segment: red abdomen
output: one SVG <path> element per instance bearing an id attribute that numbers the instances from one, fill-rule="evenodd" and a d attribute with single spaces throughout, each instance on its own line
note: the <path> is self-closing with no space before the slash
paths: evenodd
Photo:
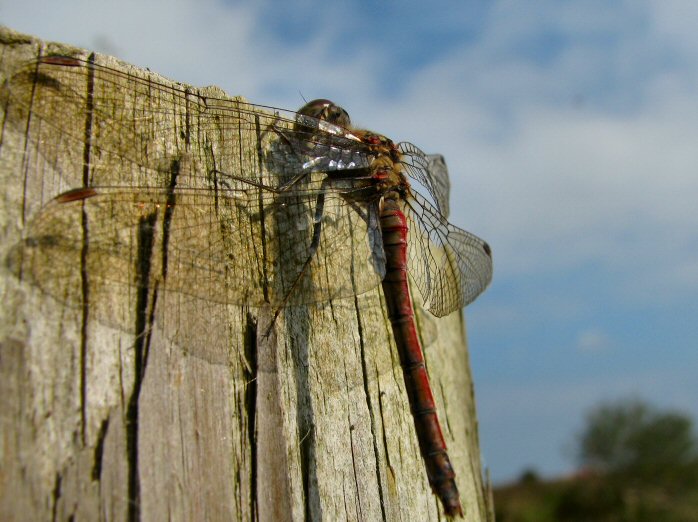
<path id="1" fill-rule="evenodd" d="M 408 286 L 407 259 L 407 250 L 408 232 L 406 219 L 398 204 L 397 193 L 393 192 L 385 198 L 380 217 L 380 222 L 386 259 L 386 273 L 382 284 L 389 317 L 398 350 L 406 388 L 420 448 L 432 490 L 441 500 L 448 515 L 462 515 L 459 494 L 454 480 L 455 475 L 446 450 L 446 446 L 441 429 L 420 343 L 414 321 L 414 312 Z"/>

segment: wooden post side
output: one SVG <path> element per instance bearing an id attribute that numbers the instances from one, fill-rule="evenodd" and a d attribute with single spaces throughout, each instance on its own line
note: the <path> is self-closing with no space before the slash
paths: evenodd
<path id="1" fill-rule="evenodd" d="M 87 287 L 79 291 L 81 251 L 72 252 L 76 268 L 65 272 L 62 285 L 37 283 L 16 267 L 25 232 L 46 203 L 82 175 L 68 170 L 80 164 L 85 148 L 79 137 L 57 132 L 32 114 L 31 94 L 19 94 L 4 82 L 0 88 L 0 182 L 4 188 L 0 203 L 0 294 L 3 300 L 0 316 L 0 419 L 3 445 L 0 479 L 0 519 L 7 520 L 337 520 L 439 520 L 441 507 L 430 491 L 417 444 L 392 335 L 378 287 L 358 297 L 283 309 L 269 336 L 265 336 L 273 310 L 209 302 L 176 292 L 161 292 L 155 285 L 140 293 L 115 274 L 113 284 L 99 287 L 89 272 L 94 247 L 85 257 Z M 486 493 L 482 480 L 474 402 L 463 320 L 460 312 L 440 320 L 420 312 L 418 319 L 429 370 L 467 521 L 489 520 Z M 113 140 L 119 153 L 138 145 L 140 158 L 151 153 L 172 161 L 159 181 L 166 191 L 168 170 L 203 178 L 204 159 L 216 153 L 185 107 L 170 110 L 168 94 L 154 89 L 134 96 L 117 85 L 113 94 L 140 111 L 142 103 L 160 104 L 163 121 L 146 117 L 126 141 L 123 128 L 105 126 L 89 129 L 95 140 Z M 89 57 L 89 53 L 0 29 L 0 83 L 27 61 L 52 52 Z M 260 168 L 258 136 L 239 131 L 240 164 L 224 167 L 250 173 Z M 104 157 L 94 159 L 94 174 L 118 179 L 123 163 Z M 139 245 L 162 246 L 167 230 L 155 227 L 152 237 L 133 231 Z M 156 77 L 107 57 L 90 58 L 140 78 Z M 89 230 L 107 234 L 107 225 L 94 224 L 97 216 L 88 212 Z M 48 154 L 44 148 L 48 138 L 67 145 Z M 152 255 L 141 261 L 152 273 L 159 261 Z M 220 90 L 191 90 L 197 94 L 221 96 Z M 75 133 L 84 132 L 88 116 L 75 124 Z M 132 271 L 138 260 L 129 259 L 120 267 Z M 175 209 L 172 223 L 189 217 Z"/>

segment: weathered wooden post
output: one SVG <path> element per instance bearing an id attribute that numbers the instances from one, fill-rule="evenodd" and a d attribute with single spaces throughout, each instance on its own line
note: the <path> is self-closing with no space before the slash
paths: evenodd
<path id="1" fill-rule="evenodd" d="M 122 85 L 91 85 L 136 112 L 143 106 L 161 107 L 157 117 L 144 117 L 128 135 L 121 127 L 95 126 L 89 95 L 69 110 L 85 118 L 69 122 L 57 112 L 53 128 L 38 95 L 12 77 L 26 62 L 55 52 L 94 60 L 133 76 L 175 86 L 161 77 L 104 57 L 0 29 L 0 90 L 0 178 L 4 189 L 0 204 L 1 257 L 0 370 L 2 450 L 0 465 L 0 519 L 5 520 L 438 520 L 440 508 L 428 485 L 379 288 L 358 297 L 284 309 L 269 332 L 273 310 L 208 302 L 183 283 L 181 292 L 159 292 L 156 276 L 145 292 L 128 285 L 131 278 L 157 273 L 159 256 L 184 230 L 207 231 L 181 224 L 196 218 L 195 211 L 167 216 L 167 204 L 138 219 L 163 219 L 174 232 L 148 225 L 128 232 L 117 229 L 104 207 L 91 206 L 89 192 L 74 192 L 76 213 L 41 222 L 43 233 L 27 244 L 22 238 L 41 208 L 62 191 L 86 186 L 85 178 L 118 179 L 125 168 L 133 178 L 146 182 L 133 157 L 164 164 L 161 179 L 148 181 L 166 191 L 175 174 L 196 177 L 203 157 L 216 158 L 185 105 L 172 105 L 165 88 L 131 92 Z M 491 520 L 491 505 L 481 474 L 475 409 L 462 314 L 457 313 L 440 320 L 418 314 L 429 368 L 468 521 Z M 228 142 L 240 149 L 239 170 L 259 169 L 260 135 L 227 127 Z M 72 236 L 75 247 L 43 271 L 42 252 L 53 249 L 56 235 Z M 99 237 L 118 236 L 131 256 L 121 258 L 99 251 Z M 109 157 L 91 157 L 93 145 L 115 152 Z M 193 93 L 222 96 L 216 89 L 192 89 Z M 254 263 L 256 254 L 241 247 L 240 255 Z M 112 218 L 128 206 L 110 206 Z M 139 229 L 161 232 L 139 235 Z"/>

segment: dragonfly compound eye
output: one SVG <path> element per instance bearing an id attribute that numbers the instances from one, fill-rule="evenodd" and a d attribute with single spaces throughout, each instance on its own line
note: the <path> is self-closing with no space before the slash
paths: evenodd
<path id="1" fill-rule="evenodd" d="M 336 125 L 347 128 L 351 125 L 350 118 L 346 110 L 327 99 L 317 99 L 309 102 L 299 109 L 298 113 L 329 122 Z"/>

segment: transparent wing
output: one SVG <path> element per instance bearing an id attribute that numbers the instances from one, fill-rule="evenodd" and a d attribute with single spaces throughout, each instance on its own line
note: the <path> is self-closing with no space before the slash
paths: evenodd
<path id="1" fill-rule="evenodd" d="M 408 142 L 400 142 L 398 147 L 402 155 L 402 163 L 406 174 L 426 190 L 428 195 L 432 198 L 442 216 L 448 218 L 450 211 L 449 205 L 450 195 L 450 182 L 445 159 L 441 154 L 426 154 L 413 144 Z"/>
<path id="2" fill-rule="evenodd" d="M 442 154 L 430 154 L 426 156 L 428 161 L 428 170 L 431 174 L 431 176 L 434 187 L 435 198 L 444 217 L 448 218 L 450 214 L 450 181 L 445 159 Z"/>
<path id="3" fill-rule="evenodd" d="M 206 191 L 185 189 L 125 191 L 121 189 L 91 189 L 84 198 L 63 194 L 44 208 L 29 225 L 24 241 L 13 251 L 11 265 L 53 296 L 76 302 L 80 301 L 81 256 L 86 255 L 84 262 L 90 278 L 124 286 L 136 287 L 158 284 L 161 288 L 215 302 L 247 304 L 309 303 L 362 293 L 380 282 L 384 269 L 376 255 L 377 223 L 374 211 L 367 207 L 358 212 L 338 196 L 308 189 L 290 194 L 274 194 L 255 187 L 244 190 L 226 190 L 213 197 Z M 146 252 L 149 272 L 144 275 L 139 261 Z M 314 245 L 316 219 L 321 221 L 320 233 Z M 322 215 L 318 216 L 318 198 L 322 198 Z"/>
<path id="4" fill-rule="evenodd" d="M 443 216 L 425 199 L 416 192 L 406 201 L 405 212 L 408 222 L 408 262 L 410 276 L 422 295 L 427 310 L 439 317 L 446 315 L 472 302 L 490 283 L 492 276 L 492 261 L 490 248 L 485 241 L 447 222 Z"/>
<path id="5" fill-rule="evenodd" d="M 156 287 L 213 302 L 258 305 L 269 303 L 273 305 L 311 303 L 362 293 L 380 282 L 384 270 L 375 254 L 376 247 L 382 252 L 382 244 L 375 245 L 377 220 L 369 216 L 375 211 L 360 208 L 365 216 L 347 204 L 337 195 L 310 190 L 278 195 L 253 187 L 246 190 L 229 190 L 212 197 L 207 192 L 189 189 L 125 191 L 118 189 L 82 189 L 59 196 L 42 210 L 29 225 L 24 241 L 12 251 L 8 262 L 13 269 L 56 298 L 78 304 L 82 298 L 81 278 L 87 276 L 95 286 L 94 294 L 106 294 L 113 291 L 130 292 L 139 287 Z M 314 238 L 318 197 L 324 198 L 321 231 L 315 245 Z"/>
<path id="6" fill-rule="evenodd" d="M 50 56 L 21 66 L 0 89 L 7 111 L 7 120 L 27 135 L 27 200 L 34 203 L 27 216 L 38 213 L 29 226 L 23 248 L 30 276 L 54 294 L 69 295 L 65 282 L 74 276 L 81 249 L 82 208 L 89 219 L 89 274 L 95 279 L 132 288 L 140 284 L 134 273 L 134 261 L 140 254 L 145 216 L 163 214 L 152 222 L 152 236 L 159 229 L 168 263 L 159 276 L 151 262 L 150 283 L 161 277 L 164 288 L 221 303 L 308 303 L 362 292 L 380 282 L 382 245 L 374 209 L 357 203 L 345 204 L 342 194 L 353 190 L 351 174 L 337 184 L 323 183 L 327 176 L 319 172 L 369 167 L 371 159 L 364 144 L 344 128 L 309 116 L 252 105 L 211 90 L 206 95 L 185 86 L 169 85 L 153 74 L 128 73 L 79 58 Z M 71 199 L 59 194 L 75 187 L 89 187 L 96 192 L 88 198 Z M 63 283 L 60 289 L 52 288 L 51 278 Z M 165 208 L 171 213 L 165 235 Z M 45 187 L 57 187 L 48 194 Z"/>
<path id="7" fill-rule="evenodd" d="M 68 281 L 79 258 L 83 206 L 88 218 L 90 272 L 94 278 L 132 289 L 141 284 L 134 274 L 133 262 L 140 257 L 145 216 L 163 214 L 153 221 L 165 243 L 160 277 L 152 262 L 149 277 L 158 277 L 166 288 L 216 302 L 301 303 L 325 300 L 362 292 L 378 283 L 385 268 L 375 207 L 344 196 L 352 191 L 351 175 L 339 183 L 325 184 L 323 171 L 365 169 L 373 162 L 370 149 L 348 129 L 311 116 L 249 104 L 211 89 L 202 91 L 163 82 L 155 74 L 127 73 L 80 58 L 48 57 L 22 66 L 0 89 L 9 124 L 18 127 L 28 139 L 26 166 L 28 217 L 39 210 L 21 247 L 27 271 L 44 288 L 50 278 Z M 409 144 L 401 144 L 406 172 L 424 186 L 437 208 L 417 196 L 410 211 L 417 243 L 430 236 L 445 249 L 445 259 L 433 253 L 425 257 L 413 256 L 413 274 L 425 296 L 432 296 L 434 313 L 471 301 L 477 283 L 484 288 L 490 276 L 470 235 L 442 221 L 448 212 L 448 178 L 444 163 Z M 90 187 L 97 191 L 93 197 L 69 201 L 56 194 L 77 187 Z M 458 269 L 446 270 L 450 258 L 454 258 Z M 316 256 L 309 270 L 303 269 L 310 255 Z M 323 223 L 318 237 L 314 237 L 317 222 Z M 66 285 L 52 293 L 69 292 Z M 169 198 L 176 195 L 174 208 Z"/>
<path id="8" fill-rule="evenodd" d="M 257 164 L 262 161 L 286 163 L 288 155 L 300 156 L 300 168 L 312 171 L 368 167 L 370 160 L 368 148 L 346 129 L 304 114 L 249 104 L 240 99 L 225 97 L 222 92 L 213 88 L 198 90 L 182 85 L 170 85 L 154 74 L 145 74 L 134 68 L 128 73 L 80 58 L 49 56 L 23 65 L 3 84 L 0 95 L 8 108 L 8 122 L 19 127 L 43 158 L 42 174 L 50 173 L 59 178 L 52 184 L 59 188 L 43 201 L 75 186 L 167 187 L 168 179 L 162 168 L 183 152 L 197 151 L 196 162 L 203 166 L 186 181 L 192 187 L 202 186 L 214 171 L 230 173 L 243 178 L 272 185 L 279 184 L 279 180 L 263 179 L 264 174 Z M 286 154 L 264 157 L 269 141 L 286 141 Z M 258 144 L 259 158 L 243 157 L 241 150 L 251 150 L 240 145 L 246 141 Z"/>

